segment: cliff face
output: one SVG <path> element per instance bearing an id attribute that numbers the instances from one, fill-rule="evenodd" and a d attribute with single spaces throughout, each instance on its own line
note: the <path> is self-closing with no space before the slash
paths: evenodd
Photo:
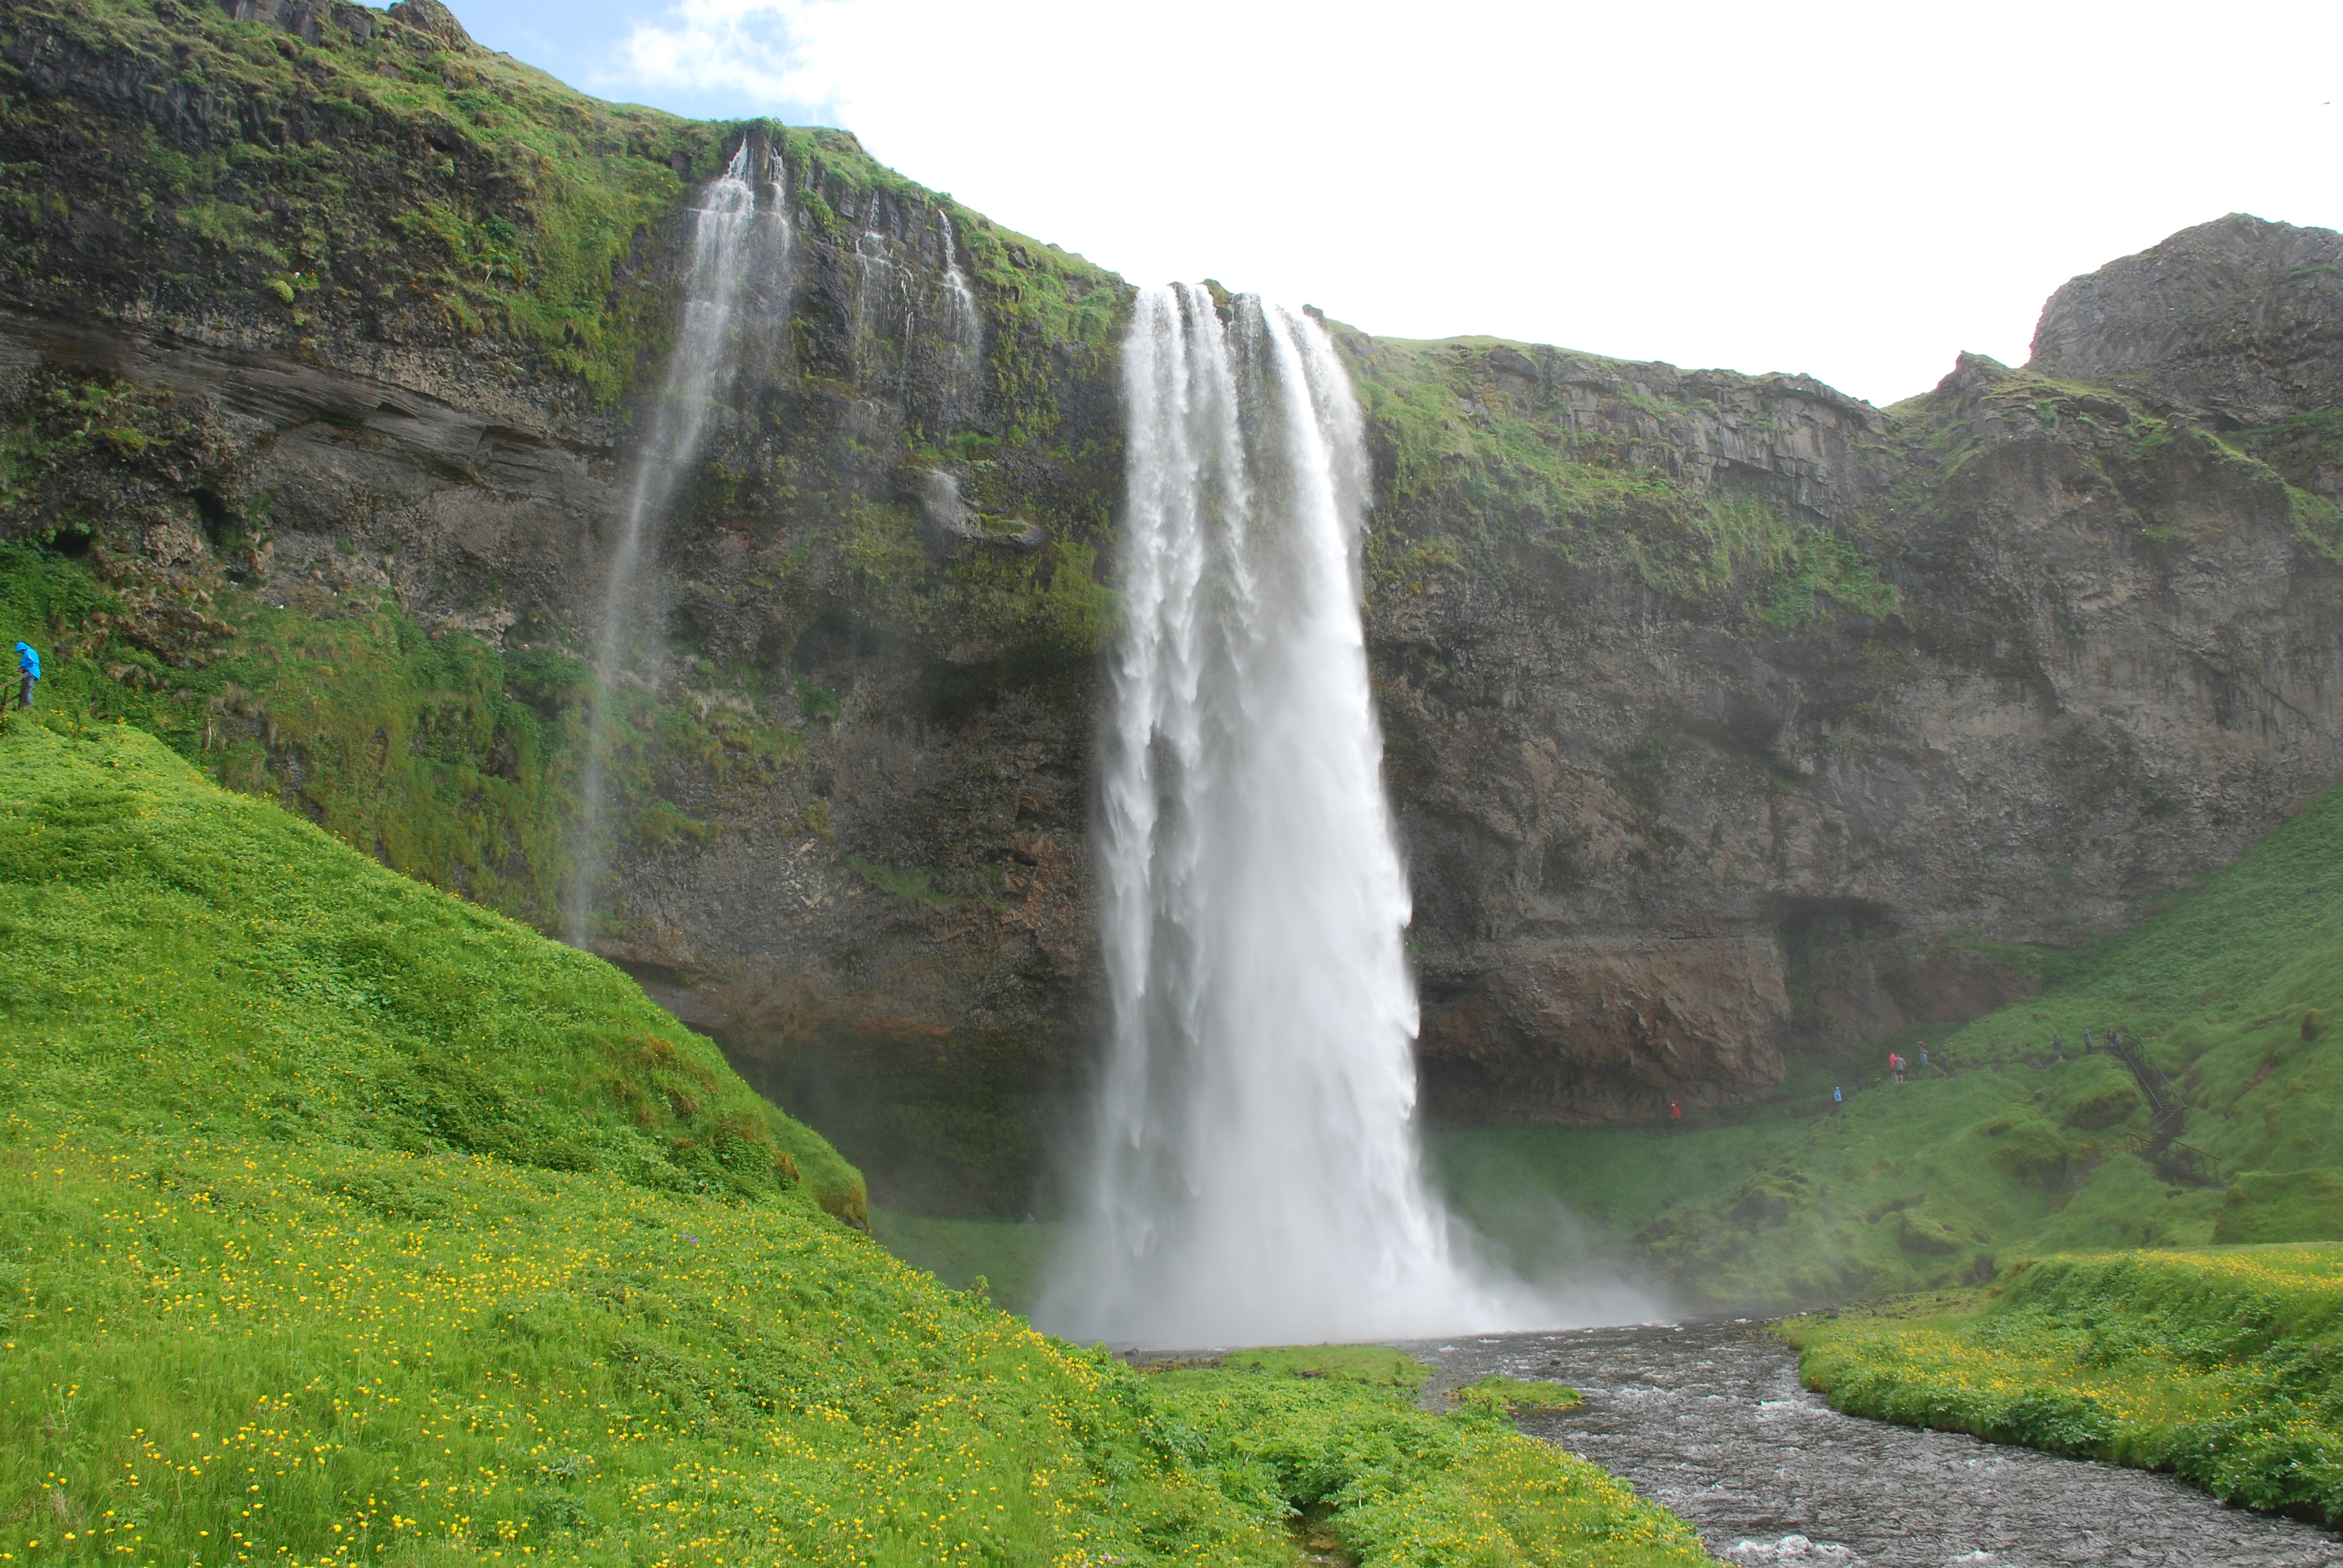
<path id="1" fill-rule="evenodd" d="M 1119 280 L 901 180 L 841 133 L 701 126 L 597 104 L 472 45 L 437 5 L 217 9 L 119 0 L 18 0 L 0 15 L 7 270 L 0 281 L 0 521 L 21 583 L 85 573 L 96 614 L 45 610 L 75 700 L 151 725 L 241 787 L 270 790 L 396 865 L 549 926 L 562 878 L 602 578 L 636 458 L 632 434 L 671 333 L 685 196 L 747 136 L 779 156 L 795 239 L 770 356 L 730 389 L 655 550 L 667 646 L 618 686 L 614 775 L 630 831 L 601 896 L 596 944 L 724 1040 L 744 1072 L 839 1140 L 884 1201 L 1021 1210 L 1079 1088 L 1098 1019 L 1087 907 L 1088 753 L 1121 489 L 1115 347 L 1131 293 Z M 2343 770 L 2336 686 L 2339 607 L 2334 236 L 2227 218 L 2061 290 L 2026 370 L 1966 357 L 1935 394 L 1883 412 L 1804 378 L 1687 372 L 1485 341 L 1423 346 L 1336 330 L 1353 364 L 1379 466 L 1368 628 L 1416 896 L 1427 1083 L 1436 1104 L 1515 1116 L 1605 1117 L 1746 1099 L 1779 1081 L 1785 1049 L 1841 1049 L 2025 994 L 2043 945 L 2116 928 L 2233 853 Z M 2138 347 L 2174 307 L 2197 325 Z"/>
<path id="2" fill-rule="evenodd" d="M 1433 1093 L 1492 1112 L 1590 1119 L 1738 1099 L 1779 1079 L 1784 1043 L 1854 1047 L 1915 1023 L 1960 1020 L 2029 992 L 2037 965 L 2019 944 L 2063 945 L 2123 924 L 2229 858 L 2343 769 L 2336 513 L 2166 406 L 1968 357 L 1932 395 L 1880 414 L 1790 381 L 1725 386 L 1658 367 L 1616 367 L 1607 387 L 1564 356 L 1455 352 L 1448 377 L 1463 387 L 1509 384 L 1509 417 L 1617 445 L 1667 440 L 1677 514 L 1628 526 L 1646 546 L 1684 527 L 1689 563 L 1611 548 L 1533 518 L 1480 558 L 1408 578 L 1373 606 L 1397 779 L 1413 855 L 1427 1013 L 1423 1049 Z M 1450 529 L 1476 505 L 1465 484 L 1392 508 L 1397 530 Z M 1763 562 L 1809 549 L 1820 566 Z"/>

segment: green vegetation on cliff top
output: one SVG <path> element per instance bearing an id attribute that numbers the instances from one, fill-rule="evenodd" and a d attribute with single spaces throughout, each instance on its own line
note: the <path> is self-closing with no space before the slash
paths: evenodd
<path id="1" fill-rule="evenodd" d="M 376 14 L 369 42 L 327 20 L 315 46 L 261 24 L 232 22 L 216 5 L 157 5 L 147 0 L 33 0 L 11 8 L 4 28 L 15 39 L 37 31 L 99 58 L 116 76 L 132 76 L 139 116 L 110 127 L 108 178 L 75 181 L 75 162 L 12 172 L 5 208 L 14 289 L 80 295 L 72 213 L 119 226 L 125 256 L 165 261 L 139 291 L 165 309 L 238 305 L 223 285 L 249 299 L 256 322 L 289 345 L 363 313 L 437 340 L 503 339 L 608 397 L 631 379 L 637 356 L 665 340 L 668 311 L 640 287 L 614 287 L 613 263 L 678 207 L 689 178 L 714 172 L 722 129 L 639 108 L 600 104 L 508 57 L 456 45 Z M 12 134 L 79 140 L 84 128 L 74 99 L 24 91 L 20 70 L 0 66 Z"/>
<path id="2" fill-rule="evenodd" d="M 1370 536 L 1371 568 L 1384 592 L 1418 590 L 1433 575 L 1463 568 L 1503 578 L 1531 555 L 1576 567 L 1615 561 L 1654 589 L 1687 600 L 1735 602 L 1757 632 L 1798 632 L 1834 607 L 1876 619 L 1898 613 L 1901 599 L 1860 548 L 1866 536 L 1796 516 L 1779 496 L 1741 492 L 1672 469 L 1663 457 L 1710 408 L 1691 397 L 1657 397 L 1638 387 L 1656 368 L 1490 338 L 1371 340 L 1343 330 L 1377 455 L 1383 510 L 1398 518 L 1399 531 Z M 1578 389 L 1641 416 L 1651 435 L 1640 447 L 1575 417 L 1556 367 Z"/>
<path id="3" fill-rule="evenodd" d="M 0 734 L 0 1292 L 9 1302 L 0 1367 L 0 1553 L 26 1563 L 506 1562 L 920 1563 L 1292 1563 L 1296 1524 L 1365 1564 L 1692 1564 L 1704 1559 L 1688 1530 L 1594 1469 L 1472 1408 L 1436 1417 L 1386 1386 L 1223 1368 L 1146 1375 L 1061 1342 L 898 1262 L 833 1215 L 859 1213 L 860 1182 L 820 1139 L 755 1099 L 714 1053 L 608 966 L 387 871 L 269 804 L 222 792 L 138 729 L 11 715 Z"/>
<path id="4" fill-rule="evenodd" d="M 0 289 L 86 307 L 239 316 L 264 338 L 307 354 L 344 335 L 430 347 L 499 348 L 578 379 L 595 401 L 608 402 L 661 354 L 673 327 L 671 305 L 648 255 L 673 242 L 683 198 L 748 128 L 596 100 L 509 56 L 460 45 L 372 12 L 367 39 L 326 18 L 315 45 L 259 22 L 233 22 L 217 5 L 135 0 L 25 0 L 0 18 L 0 43 L 36 34 L 66 46 L 50 54 L 41 91 L 29 91 L 19 49 L 0 55 L 0 132 L 20 144 L 96 148 L 95 164 L 75 156 L 9 166 L 0 195 L 0 232 L 7 237 Z M 1046 420 L 1048 345 L 1103 343 L 1123 297 L 1102 270 L 951 205 L 970 273 L 995 326 L 995 367 L 1007 405 Z M 919 206 L 948 204 L 868 158 L 850 133 L 763 126 L 780 141 L 813 221 L 838 223 L 823 191 L 880 189 Z M 72 93 L 76 67 L 113 94 L 126 85 L 135 114 L 93 120 Z M 102 256 L 83 248 L 93 222 L 120 236 Z"/>

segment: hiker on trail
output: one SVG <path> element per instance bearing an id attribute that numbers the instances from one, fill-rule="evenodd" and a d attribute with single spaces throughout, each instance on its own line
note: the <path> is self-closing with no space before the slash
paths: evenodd
<path id="1" fill-rule="evenodd" d="M 1835 1105 L 1843 1103 L 1844 1098 L 1843 1089 L 1835 1084 L 1833 1093 L 1833 1101 Z"/>
<path id="2" fill-rule="evenodd" d="M 2091 1054 L 2093 1050 L 2092 1033 L 2088 1028 L 2085 1028 L 2082 1031 L 2082 1039 L 2085 1055 Z"/>
<path id="3" fill-rule="evenodd" d="M 1667 1104 L 1672 1121 L 1680 1127 L 1683 1116 L 1682 1109 L 1679 1102 L 1672 1098 Z"/>
<path id="4" fill-rule="evenodd" d="M 1901 1082 L 1906 1081 L 1906 1066 L 1905 1060 L 1900 1054 L 1891 1051 L 1889 1055 L 1889 1064 L 1895 1081 Z"/>
<path id="5" fill-rule="evenodd" d="M 1930 1064 L 1930 1059 L 1928 1050 L 1923 1042 L 1919 1050 L 1919 1064 L 1923 1070 L 1926 1070 Z"/>
<path id="6" fill-rule="evenodd" d="M 18 703 L 20 709 L 30 709 L 34 685 L 41 677 L 40 660 L 36 650 L 26 642 L 19 641 L 15 644 L 21 677 Z M 5 699 L 0 699 L 0 708 L 5 708 Z"/>

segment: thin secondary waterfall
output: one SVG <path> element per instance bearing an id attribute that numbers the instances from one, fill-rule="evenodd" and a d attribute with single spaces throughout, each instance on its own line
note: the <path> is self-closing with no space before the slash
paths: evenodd
<path id="1" fill-rule="evenodd" d="M 1316 321 L 1242 296 L 1225 325 L 1205 290 L 1183 286 L 1142 292 L 1124 349 L 1128 495 L 1121 565 L 1125 621 L 1111 663 L 1111 709 L 1101 739 L 1102 936 L 1112 1015 L 1087 1211 L 1078 1216 L 1041 1317 L 1055 1332 L 1163 1346 L 1378 1338 L 1523 1324 L 1539 1314 L 1519 1292 L 1484 1288 L 1453 1253 L 1447 1218 L 1423 1185 L 1413 1119 L 1417 1005 L 1402 944 L 1412 910 L 1382 779 L 1360 611 L 1360 541 L 1370 487 L 1358 407 L 1333 345 Z"/>
<path id="2" fill-rule="evenodd" d="M 712 409 L 744 363 L 764 347 L 786 316 L 791 240 L 776 156 L 759 137 L 747 136 L 722 174 L 700 189 L 690 211 L 690 260 L 684 278 L 682 313 L 660 392 L 643 433 L 626 518 L 613 554 L 594 653 L 595 691 L 582 775 L 572 881 L 565 909 L 565 940 L 574 946 L 587 946 L 600 883 L 609 863 L 608 787 L 613 689 L 627 676 L 656 681 L 660 638 L 659 598 L 645 582 L 644 564 L 679 484 L 697 460 Z"/>
<path id="3" fill-rule="evenodd" d="M 982 351 L 982 321 L 969 279 L 958 262 L 955 229 L 947 212 L 937 212 L 943 242 L 947 298 L 947 334 L 951 343 L 951 360 L 945 388 L 945 414 L 948 418 L 959 417 L 964 391 Z"/>

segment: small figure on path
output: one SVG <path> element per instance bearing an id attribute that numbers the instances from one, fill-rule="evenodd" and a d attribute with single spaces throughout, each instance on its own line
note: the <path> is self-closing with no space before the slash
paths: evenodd
<path id="1" fill-rule="evenodd" d="M 1671 1099 L 1668 1103 L 1669 1113 L 1673 1123 L 1676 1124 L 1680 1128 L 1683 1117 L 1683 1113 L 1680 1104 L 1677 1101 Z"/>
<path id="2" fill-rule="evenodd" d="M 1923 1070 L 1927 1070 L 1930 1064 L 1930 1055 L 1923 1041 L 1919 1050 L 1919 1064 Z"/>
<path id="3" fill-rule="evenodd" d="M 2082 1039 L 2085 1055 L 2092 1054 L 2093 1050 L 2092 1032 L 2087 1027 L 2082 1030 Z"/>
<path id="4" fill-rule="evenodd" d="M 1833 1099 L 1834 1104 L 1843 1103 L 1844 1098 L 1843 1089 L 1839 1086 L 1834 1085 Z"/>
<path id="5" fill-rule="evenodd" d="M 19 709 L 30 709 L 34 685 L 41 677 L 40 660 L 36 650 L 26 642 L 19 641 L 15 644 L 21 678 L 18 699 Z M 0 707 L 5 707 L 5 699 L 0 699 Z"/>
<path id="6" fill-rule="evenodd" d="M 1905 1059 L 1898 1053 L 1891 1051 L 1889 1055 L 1889 1065 L 1895 1081 L 1901 1083 L 1906 1080 Z"/>

